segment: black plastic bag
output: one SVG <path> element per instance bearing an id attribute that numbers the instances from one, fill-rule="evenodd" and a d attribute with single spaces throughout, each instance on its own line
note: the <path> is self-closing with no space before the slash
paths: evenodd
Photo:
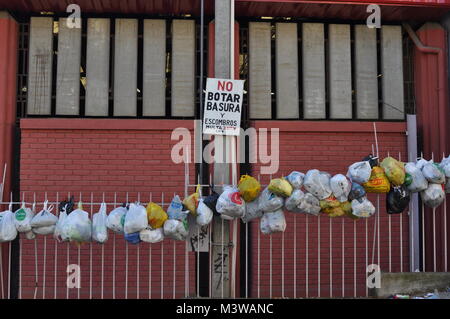
<path id="1" fill-rule="evenodd" d="M 71 213 L 74 209 L 74 196 L 72 196 L 69 198 L 71 199 L 65 200 L 59 203 L 59 211 L 61 211 L 65 208 L 67 209 L 65 210 L 67 215 Z"/>
<path id="2" fill-rule="evenodd" d="M 407 190 L 404 185 L 400 185 L 402 186 L 392 187 L 391 189 L 387 195 L 386 200 L 387 213 L 390 214 L 398 214 L 403 212 L 409 204 L 410 200 L 410 194 Z"/>
<path id="3" fill-rule="evenodd" d="M 374 155 L 370 154 L 369 155 L 362 159 L 362 161 L 368 161 L 372 169 L 375 166 L 379 166 L 378 159 L 379 158 L 372 156 Z"/>
<path id="4" fill-rule="evenodd" d="M 219 215 L 219 214 L 216 209 L 216 207 L 217 201 L 220 196 L 219 194 L 214 191 L 212 191 L 211 195 L 210 195 L 203 199 L 204 204 L 209 208 L 212 210 L 215 215 Z"/>
<path id="5" fill-rule="evenodd" d="M 353 182 L 352 181 L 352 185 L 351 190 L 348 196 L 349 201 L 355 200 L 355 199 L 361 202 L 360 199 L 365 196 L 366 196 L 366 193 L 364 189 L 360 184 Z"/>

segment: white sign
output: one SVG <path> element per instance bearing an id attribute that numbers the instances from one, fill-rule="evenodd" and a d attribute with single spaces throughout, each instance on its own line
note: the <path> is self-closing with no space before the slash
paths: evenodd
<path id="1" fill-rule="evenodd" d="M 222 135 L 232 135 L 239 136 L 240 130 L 241 112 L 242 108 L 243 90 L 244 80 L 233 80 L 227 79 L 207 78 L 204 109 L 203 128 L 203 134 Z"/>

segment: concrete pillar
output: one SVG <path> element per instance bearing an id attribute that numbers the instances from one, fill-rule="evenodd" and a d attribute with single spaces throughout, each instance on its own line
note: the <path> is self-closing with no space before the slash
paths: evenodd
<path id="1" fill-rule="evenodd" d="M 114 116 L 136 116 L 137 112 L 137 76 L 138 24 L 137 19 L 116 19 L 115 30 L 114 59 Z"/>
<path id="2" fill-rule="evenodd" d="M 213 230 L 212 238 L 213 242 L 212 249 L 212 258 L 213 264 L 211 269 L 212 273 L 211 291 L 212 291 L 211 297 L 215 298 L 224 297 L 230 297 L 230 251 L 228 245 L 230 228 L 229 221 L 223 221 L 219 216 L 214 216 L 213 221 Z M 215 18 L 214 71 L 215 69 L 214 77 L 219 78 L 230 78 L 230 38 L 231 22 L 230 20 L 231 0 L 217 0 L 215 3 Z M 227 158 L 227 151 L 230 151 L 226 146 L 228 142 L 228 138 L 224 136 L 215 135 L 214 139 L 215 147 L 214 180 L 215 185 L 230 184 L 230 165 L 223 160 Z"/>
<path id="3" fill-rule="evenodd" d="M 144 68 L 143 71 L 143 116 L 165 116 L 166 98 L 166 20 L 153 20 L 145 19 L 144 24 L 143 59 Z"/>
<path id="4" fill-rule="evenodd" d="M 377 49 L 376 28 L 369 28 L 365 25 L 355 25 L 355 61 L 354 65 L 355 69 L 356 108 L 356 115 L 357 119 L 378 119 L 379 114 L 378 109 L 378 89 L 377 66 Z"/>
<path id="5" fill-rule="evenodd" d="M 172 116 L 180 116 L 193 117 L 195 114 L 195 66 L 196 62 L 195 57 L 195 20 L 173 20 L 172 27 L 172 77 L 171 81 L 172 85 Z"/>
<path id="6" fill-rule="evenodd" d="M 262 22 L 250 22 L 249 25 L 249 110 L 251 119 L 270 119 L 272 115 L 271 108 L 271 28 L 270 23 Z"/>
<path id="7" fill-rule="evenodd" d="M 329 89 L 330 111 L 330 118 L 335 119 L 352 119 L 352 82 L 351 71 L 352 67 L 351 62 L 350 25 L 341 24 L 329 24 L 329 52 L 328 56 L 329 60 Z"/>
<path id="8" fill-rule="evenodd" d="M 302 23 L 302 39 L 303 45 L 302 49 L 303 65 L 303 110 L 305 119 L 323 119 L 326 117 L 325 96 L 325 58 L 324 35 L 324 24 L 320 23 Z"/>
<path id="9" fill-rule="evenodd" d="M 85 114 L 89 116 L 108 116 L 109 102 L 109 79 L 110 57 L 110 19 L 102 18 L 88 18 L 86 66 L 87 83 L 86 90 Z"/>
<path id="10" fill-rule="evenodd" d="M 12 188 L 12 179 L 14 166 L 13 161 L 14 145 L 14 135 L 16 115 L 17 57 L 18 41 L 18 23 L 6 12 L 0 12 L 0 61 L 3 61 L 0 65 L 0 157 L 1 177 L 3 173 L 4 164 L 7 163 L 7 168 L 4 188 L 3 193 L 3 199 L 8 198 Z M 0 287 L 0 298 L 6 298 L 9 296 L 8 289 L 8 266 L 9 262 L 8 258 L 9 248 L 9 243 L 2 243 L 0 247 L 2 258 L 1 260 L 4 280 L 3 287 Z M 13 272 L 11 276 L 11 283 L 17 279 L 17 272 Z M 15 242 L 10 245 L 15 245 Z"/>
<path id="11" fill-rule="evenodd" d="M 276 23 L 276 96 L 277 104 L 276 115 L 277 119 L 299 119 L 299 96 L 298 92 L 299 88 L 298 73 L 298 40 L 297 23 Z M 269 48 L 269 58 L 270 56 L 270 46 Z M 268 79 L 270 84 L 270 76 Z M 268 67 L 270 71 L 270 65 Z"/>
<path id="12" fill-rule="evenodd" d="M 53 51 L 53 18 L 49 17 L 31 17 L 30 22 L 29 47 L 28 68 L 28 85 L 27 90 L 28 94 L 27 101 L 27 113 L 30 115 L 51 115 L 52 79 Z"/>
<path id="13" fill-rule="evenodd" d="M 60 18 L 58 26 L 59 27 L 58 36 L 57 74 L 56 93 L 56 115 L 79 115 L 80 70 L 81 50 L 81 28 L 69 28 L 67 25 L 67 18 Z"/>
<path id="14" fill-rule="evenodd" d="M 381 29 L 381 56 L 382 78 L 383 106 L 383 119 L 396 119 L 401 120 L 405 118 L 403 74 L 403 58 L 402 31 L 401 26 L 392 26 L 384 25 Z"/>

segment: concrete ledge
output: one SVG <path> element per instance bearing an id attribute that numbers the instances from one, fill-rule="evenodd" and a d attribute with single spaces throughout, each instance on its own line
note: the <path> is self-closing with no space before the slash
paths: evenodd
<path id="1" fill-rule="evenodd" d="M 436 289 L 441 291 L 447 287 L 450 287 L 450 273 L 414 272 L 407 273 L 381 273 L 381 289 L 369 289 L 369 295 L 374 297 L 385 298 L 395 294 L 406 294 L 410 295 L 427 293 L 428 292 L 432 292 Z"/>

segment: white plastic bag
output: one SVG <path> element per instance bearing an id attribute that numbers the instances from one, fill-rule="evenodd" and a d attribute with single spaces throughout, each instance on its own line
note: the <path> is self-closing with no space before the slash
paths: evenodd
<path id="1" fill-rule="evenodd" d="M 259 195 L 256 199 L 250 202 L 246 203 L 246 208 L 245 213 L 241 218 L 244 223 L 246 223 L 253 219 L 262 217 L 263 216 L 263 212 L 260 208 L 260 197 Z"/>
<path id="2" fill-rule="evenodd" d="M 100 243 L 104 243 L 107 241 L 108 237 L 108 231 L 106 225 L 107 216 L 106 209 L 107 211 L 106 203 L 102 203 L 100 207 L 99 212 L 94 214 L 93 216 L 93 220 L 92 239 L 97 242 Z"/>
<path id="3" fill-rule="evenodd" d="M 61 237 L 66 238 L 71 241 L 80 242 L 88 242 L 91 240 L 92 228 L 92 224 L 88 213 L 80 208 L 78 208 L 70 213 L 65 220 L 62 228 L 62 232 Z"/>
<path id="4" fill-rule="evenodd" d="M 170 204 L 167 210 L 167 214 L 170 219 L 177 219 L 179 220 L 184 218 L 186 218 L 182 216 L 183 212 L 183 205 L 181 200 L 179 196 L 177 195 L 175 195 Z"/>
<path id="5" fill-rule="evenodd" d="M 152 243 L 156 243 L 161 241 L 164 240 L 164 232 L 163 227 L 152 230 L 150 226 L 145 229 L 140 231 L 139 234 L 140 239 L 144 242 Z"/>
<path id="6" fill-rule="evenodd" d="M 187 220 L 181 221 L 174 219 L 169 219 L 167 220 L 166 220 L 163 227 L 164 229 L 164 235 L 169 238 L 171 238 L 177 240 L 186 240 L 188 233 Z"/>
<path id="7" fill-rule="evenodd" d="M 27 240 L 32 240 L 36 238 L 36 236 L 34 232 L 33 231 L 29 231 L 24 234 L 24 235 Z"/>
<path id="8" fill-rule="evenodd" d="M 280 197 L 269 191 L 267 187 L 261 192 L 261 193 L 259 197 L 259 209 L 263 212 L 272 212 L 282 208 L 284 204 L 284 198 Z"/>
<path id="9" fill-rule="evenodd" d="M 330 176 L 327 172 L 322 172 L 316 169 L 312 169 L 307 172 L 304 181 L 303 185 L 306 190 L 310 193 L 315 196 L 320 200 L 327 198 L 331 195 L 332 191 L 330 185 Z"/>
<path id="10" fill-rule="evenodd" d="M 330 187 L 336 198 L 339 202 L 344 202 L 348 201 L 348 196 L 351 190 L 352 185 L 351 183 L 347 178 L 347 177 L 341 174 L 335 174 L 330 180 Z"/>
<path id="11" fill-rule="evenodd" d="M 415 163 L 409 162 L 405 164 L 405 172 L 411 176 L 412 181 L 410 185 L 406 186 L 407 190 L 411 192 L 420 192 L 428 188 L 428 182 L 423 175 L 421 170 L 417 167 Z"/>
<path id="12" fill-rule="evenodd" d="M 304 194 L 300 189 L 296 189 L 292 192 L 291 196 L 286 199 L 284 205 L 287 210 L 292 212 L 296 212 L 297 210 L 297 208 L 304 196 Z"/>
<path id="13" fill-rule="evenodd" d="M 148 226 L 147 212 L 145 208 L 141 205 L 137 203 L 130 203 L 128 211 L 125 216 L 124 227 L 124 232 L 129 234 L 139 232 L 144 229 Z"/>
<path id="14" fill-rule="evenodd" d="M 24 233 L 31 231 L 31 220 L 32 220 L 34 216 L 34 212 L 29 208 L 25 207 L 25 203 L 22 203 L 22 205 L 14 214 L 15 216 L 14 221 L 16 228 L 18 232 L 26 232 Z"/>
<path id="15" fill-rule="evenodd" d="M 269 234 L 279 232 L 284 232 L 286 228 L 286 222 L 284 214 L 282 210 L 281 209 L 274 212 L 266 212 L 262 217 L 260 223 L 260 228 L 262 233 L 265 234 Z"/>
<path id="16" fill-rule="evenodd" d="M 425 205 L 432 208 L 439 207 L 437 206 L 441 205 L 445 198 L 445 193 L 443 189 L 443 185 L 439 184 L 429 183 L 428 188 L 420 193 L 421 194 L 421 198 Z"/>
<path id="17" fill-rule="evenodd" d="M 59 218 L 55 228 L 53 236 L 54 236 L 55 240 L 56 240 L 59 242 L 63 241 L 67 241 L 68 239 L 64 237 L 63 239 L 62 234 L 62 228 L 66 218 L 67 218 L 67 212 L 66 214 L 67 206 L 66 204 L 62 209 L 59 214 Z"/>
<path id="18" fill-rule="evenodd" d="M 422 171 L 423 175 L 430 183 L 441 184 L 445 183 L 445 175 L 441 168 L 436 164 L 432 163 L 428 163 L 423 166 Z"/>
<path id="19" fill-rule="evenodd" d="M 369 181 L 369 180 L 371 173 L 371 167 L 369 161 L 360 161 L 362 162 L 357 162 L 351 165 L 350 166 L 348 170 L 347 176 L 353 181 L 359 184 L 363 184 Z"/>
<path id="20" fill-rule="evenodd" d="M 362 218 L 360 217 L 366 218 L 372 216 L 375 212 L 375 208 L 373 204 L 365 197 L 358 199 L 354 199 L 351 203 L 352 210 L 352 214 L 356 216 Z"/>
<path id="21" fill-rule="evenodd" d="M 56 230 L 56 225 L 48 225 L 50 226 L 46 226 L 36 227 L 32 228 L 32 232 L 35 234 L 44 235 L 49 235 L 54 234 L 55 228 Z"/>
<path id="22" fill-rule="evenodd" d="M 295 212 L 301 212 L 317 216 L 319 215 L 321 209 L 319 200 L 313 195 L 309 193 L 306 192 L 303 197 L 299 205 L 298 206 L 298 210 Z"/>
<path id="23" fill-rule="evenodd" d="M 37 214 L 33 217 L 30 223 L 32 228 L 35 228 L 49 226 L 53 226 L 57 224 L 58 220 L 58 218 L 54 215 L 51 212 L 53 208 L 53 204 L 49 207 L 47 207 L 48 203 L 47 199 L 44 203 L 44 206 L 42 210 Z"/>
<path id="24" fill-rule="evenodd" d="M 107 228 L 117 233 L 123 233 L 124 231 L 124 225 L 125 215 L 127 214 L 127 210 L 126 208 L 121 206 L 116 208 L 111 211 L 107 218 L 106 223 Z"/>
<path id="25" fill-rule="evenodd" d="M 291 185 L 294 189 L 300 189 L 302 186 L 304 181 L 305 175 L 306 174 L 296 171 L 292 171 L 286 178 L 286 179 Z"/>
<path id="26" fill-rule="evenodd" d="M 14 223 L 14 214 L 11 210 L 13 205 L 9 204 L 9 210 L 0 213 L 0 242 L 6 242 L 11 241 L 15 239 L 18 233 Z"/>
<path id="27" fill-rule="evenodd" d="M 197 209 L 197 215 L 196 220 L 197 224 L 201 226 L 205 226 L 209 224 L 211 221 L 213 217 L 213 212 L 209 207 L 204 204 L 203 199 L 200 199 Z"/>
<path id="28" fill-rule="evenodd" d="M 245 212 L 245 202 L 242 198 L 237 188 L 228 185 L 224 186 L 222 194 L 219 197 L 217 201 L 216 207 L 217 213 L 221 214 L 221 218 L 229 220 L 235 218 L 239 218 L 243 216 Z"/>
<path id="29" fill-rule="evenodd" d="M 428 161 L 422 158 L 421 158 L 415 163 L 417 164 L 415 164 L 418 169 L 422 170 L 425 165 L 429 163 L 433 163 L 433 161 L 432 160 Z"/>

